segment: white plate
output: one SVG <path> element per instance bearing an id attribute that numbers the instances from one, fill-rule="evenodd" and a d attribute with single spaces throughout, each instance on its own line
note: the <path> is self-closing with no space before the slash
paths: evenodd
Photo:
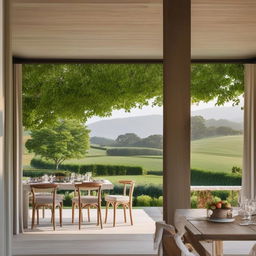
<path id="1" fill-rule="evenodd" d="M 219 219 L 214 219 L 208 218 L 208 221 L 218 223 L 230 223 L 235 221 L 235 219 L 233 218 Z"/>

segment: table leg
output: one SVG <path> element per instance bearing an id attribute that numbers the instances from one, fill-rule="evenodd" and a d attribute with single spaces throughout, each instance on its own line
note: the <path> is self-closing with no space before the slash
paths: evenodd
<path id="1" fill-rule="evenodd" d="M 213 241 L 212 246 L 213 246 L 212 249 L 212 255 L 215 256 L 223 256 L 223 241 L 217 240 L 218 241 Z"/>
<path id="2" fill-rule="evenodd" d="M 29 212 L 29 191 L 27 190 L 23 190 L 23 228 L 26 229 L 28 228 Z"/>

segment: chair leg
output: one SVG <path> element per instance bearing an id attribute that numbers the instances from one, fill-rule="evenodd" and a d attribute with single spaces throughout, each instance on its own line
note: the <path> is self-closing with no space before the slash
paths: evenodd
<path id="1" fill-rule="evenodd" d="M 64 204 L 60 203 L 59 210 L 59 215 L 60 227 L 62 227 L 62 211 L 63 205 Z"/>
<path id="2" fill-rule="evenodd" d="M 90 222 L 90 208 L 89 206 L 87 212 L 88 210 L 88 222 Z"/>
<path id="3" fill-rule="evenodd" d="M 43 207 L 42 210 L 42 216 L 44 220 L 45 217 L 45 207 Z"/>
<path id="4" fill-rule="evenodd" d="M 53 230 L 55 231 L 56 228 L 55 223 L 55 208 L 53 208 L 52 211 L 52 218 Z"/>
<path id="5" fill-rule="evenodd" d="M 126 212 L 126 205 L 123 205 L 124 215 L 124 222 L 127 223 Z"/>
<path id="6" fill-rule="evenodd" d="M 99 216 L 101 229 L 103 229 L 102 219 L 101 208 L 99 205 L 98 210 L 98 214 Z"/>
<path id="7" fill-rule="evenodd" d="M 82 214 L 82 209 L 80 204 L 79 206 L 79 231 L 81 228 Z"/>
<path id="8" fill-rule="evenodd" d="M 97 209 L 97 226 L 98 226 L 100 221 L 99 218 L 99 208 L 97 207 L 96 211 Z"/>
<path id="9" fill-rule="evenodd" d="M 31 229 L 33 229 L 35 224 L 35 208 L 33 205 L 32 212 L 32 220 Z"/>
<path id="10" fill-rule="evenodd" d="M 129 209 L 130 217 L 131 225 L 133 225 L 133 221 L 132 212 L 132 204 L 130 204 L 128 205 Z"/>
<path id="11" fill-rule="evenodd" d="M 36 211 L 37 213 L 37 225 L 39 225 L 39 209 L 38 207 Z"/>
<path id="12" fill-rule="evenodd" d="M 113 227 L 115 227 L 116 223 L 116 215 L 117 205 L 118 204 L 114 203 L 114 208 L 113 221 Z"/>
<path id="13" fill-rule="evenodd" d="M 106 206 L 105 217 L 105 223 L 104 221 L 105 225 L 107 222 L 108 210 L 109 206 L 109 202 L 106 202 Z"/>
<path id="14" fill-rule="evenodd" d="M 74 220 L 75 210 L 75 203 L 72 203 L 72 224 L 74 224 Z"/>

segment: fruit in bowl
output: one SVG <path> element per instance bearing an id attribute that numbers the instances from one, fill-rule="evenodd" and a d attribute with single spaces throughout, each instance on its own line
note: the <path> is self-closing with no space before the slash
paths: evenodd
<path id="1" fill-rule="evenodd" d="M 232 216 L 232 208 L 230 203 L 226 201 L 218 200 L 212 200 L 214 201 L 207 202 L 207 204 L 208 214 L 209 218 L 214 219 L 218 219 L 231 218 Z"/>

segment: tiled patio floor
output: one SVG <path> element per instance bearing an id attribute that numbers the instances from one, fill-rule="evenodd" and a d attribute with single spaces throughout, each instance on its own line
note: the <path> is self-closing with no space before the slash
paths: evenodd
<path id="1" fill-rule="evenodd" d="M 96 209 L 91 209 L 91 222 L 88 224 L 86 209 L 84 212 L 84 222 L 81 230 L 78 229 L 78 211 L 76 211 L 76 220 L 75 224 L 71 224 L 71 209 L 65 209 L 63 212 L 63 227 L 58 227 L 59 219 L 56 219 L 57 226 L 56 231 L 53 231 L 50 221 L 50 212 L 46 211 L 45 219 L 42 219 L 42 214 L 40 210 L 40 225 L 33 230 L 29 229 L 23 234 L 14 236 L 14 247 L 13 255 L 18 256 L 23 256 L 56 255 L 60 256 L 93 255 L 105 256 L 115 255 L 126 256 L 130 255 L 145 256 L 154 256 L 157 254 L 153 249 L 153 235 L 155 228 L 154 220 L 142 209 L 133 209 L 134 223 L 133 227 L 129 223 L 124 223 L 123 209 L 118 209 L 117 214 L 117 222 L 114 228 L 112 224 L 112 210 L 109 211 L 108 223 L 104 225 L 103 229 L 96 225 Z M 159 213 L 156 209 L 150 212 L 156 217 Z M 104 209 L 102 213 L 104 220 Z M 127 218 L 129 216 L 127 211 Z"/>

